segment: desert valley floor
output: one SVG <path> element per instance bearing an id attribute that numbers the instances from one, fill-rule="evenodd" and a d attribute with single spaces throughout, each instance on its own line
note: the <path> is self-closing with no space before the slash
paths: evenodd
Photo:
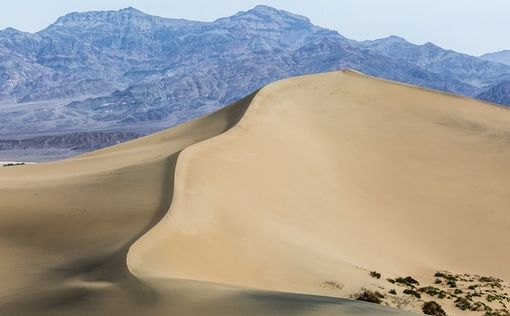
<path id="1" fill-rule="evenodd" d="M 421 312 L 423 301 L 437 300 L 450 315 L 481 315 L 489 310 L 503 313 L 510 305 L 510 225 L 510 110 L 491 104 L 373 78 L 350 70 L 292 78 L 275 82 L 234 104 L 207 116 L 155 134 L 62 161 L 0 168 L 0 315 L 354 315 L 401 315 Z M 382 305 L 347 299 L 364 289 L 382 292 Z M 456 307 L 461 298 L 478 309 Z M 420 285 L 402 281 L 408 275 Z M 442 299 L 431 288 L 446 293 Z"/>

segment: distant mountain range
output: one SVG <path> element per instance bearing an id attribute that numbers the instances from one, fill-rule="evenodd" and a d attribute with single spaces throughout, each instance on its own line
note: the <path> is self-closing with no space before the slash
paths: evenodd
<path id="1" fill-rule="evenodd" d="M 477 96 L 478 99 L 500 104 L 509 105 L 510 103 L 510 79 L 509 81 L 505 81 L 493 87 Z"/>
<path id="2" fill-rule="evenodd" d="M 490 53 L 480 56 L 481 59 L 493 62 L 501 63 L 503 64 L 510 65 L 510 50 L 505 50 L 498 52 Z"/>
<path id="3" fill-rule="evenodd" d="M 371 75 L 472 97 L 478 96 L 484 100 L 510 105 L 508 98 L 501 97 L 500 83 L 510 81 L 510 67 L 492 55 L 485 55 L 480 58 L 443 49 L 431 43 L 416 45 L 396 36 L 372 41 L 353 41 L 334 31 L 313 25 L 308 18 L 266 6 L 258 6 L 253 9 L 211 22 L 198 22 L 152 16 L 132 8 L 115 11 L 72 13 L 64 16 L 42 31 L 32 34 L 9 29 L 0 32 L 0 138 L 7 139 L 37 136 L 41 133 L 65 134 L 96 131 L 144 134 L 171 126 L 215 110 L 246 95 L 271 81 L 296 75 L 351 68 Z M 68 144 L 74 148 L 81 148 L 76 144 Z"/>

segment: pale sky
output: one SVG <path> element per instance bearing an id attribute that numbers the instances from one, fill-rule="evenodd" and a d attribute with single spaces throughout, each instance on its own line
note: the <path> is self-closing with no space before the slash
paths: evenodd
<path id="1" fill-rule="evenodd" d="M 204 21 L 211 21 L 221 17 L 228 16 L 242 10 L 247 10 L 258 4 L 265 4 L 309 17 L 314 24 L 339 31 L 343 35 L 356 40 L 374 39 L 394 35 L 401 36 L 416 44 L 422 44 L 430 41 L 442 47 L 474 55 L 506 49 L 510 49 L 510 0 L 32 0 L 0 0 L 0 30 L 10 26 L 23 31 L 35 32 L 42 29 L 64 14 L 75 11 L 106 10 L 115 10 L 131 6 L 147 13 L 165 17 Z"/>

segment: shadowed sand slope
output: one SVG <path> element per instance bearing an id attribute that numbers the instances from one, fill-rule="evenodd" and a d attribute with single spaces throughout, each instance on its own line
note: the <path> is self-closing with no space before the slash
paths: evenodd
<path id="1" fill-rule="evenodd" d="M 382 286 L 366 272 L 375 269 L 388 276 L 409 274 L 424 278 L 437 270 L 489 274 L 509 279 L 510 199 L 510 111 L 487 104 L 378 80 L 348 71 L 293 78 L 273 83 L 238 103 L 203 118 L 154 135 L 59 162 L 0 169 L 0 315 L 385 315 L 404 313 L 372 304 L 315 295 L 345 296 L 364 287 Z"/>

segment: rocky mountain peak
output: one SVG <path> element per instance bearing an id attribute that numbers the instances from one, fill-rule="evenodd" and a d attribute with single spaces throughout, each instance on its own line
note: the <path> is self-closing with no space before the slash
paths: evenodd
<path id="1" fill-rule="evenodd" d="M 20 33 L 24 33 L 16 29 L 11 27 L 8 27 L 3 30 L 0 30 L 0 34 L 1 33 L 8 35 L 15 35 Z"/>
<path id="2" fill-rule="evenodd" d="M 126 8 L 114 11 L 99 11 L 77 12 L 70 13 L 61 17 L 54 23 L 49 26 L 46 30 L 57 29 L 62 28 L 89 27 L 100 25 L 108 25 L 106 24 L 123 26 L 135 23 L 140 23 L 151 20 L 153 17 L 132 7 Z M 163 20 L 163 18 L 157 18 Z"/>
<path id="3" fill-rule="evenodd" d="M 76 12 L 68 14 L 62 17 L 45 29 L 37 34 L 51 33 L 56 30 L 66 32 L 70 30 L 74 32 L 83 33 L 92 29 L 109 32 L 114 32 L 111 35 L 120 30 L 140 31 L 142 32 L 164 28 L 178 28 L 193 24 L 192 22 L 181 19 L 174 19 L 155 16 L 145 13 L 133 7 L 129 7 L 114 11 L 100 11 Z"/>
<path id="4" fill-rule="evenodd" d="M 263 24 L 266 27 L 270 26 L 275 27 L 290 27 L 303 26 L 308 27 L 312 26 L 310 20 L 306 17 L 295 14 L 264 5 L 257 5 L 257 6 L 247 11 L 241 11 L 232 16 L 217 20 L 215 23 L 220 24 L 225 24 L 230 23 L 241 24 L 247 26 L 259 27 Z"/>
<path id="5" fill-rule="evenodd" d="M 380 39 L 379 41 L 383 41 L 390 44 L 411 44 L 407 40 L 401 37 L 393 35 L 392 35 L 385 38 Z"/>
<path id="6" fill-rule="evenodd" d="M 263 5 L 257 5 L 252 9 L 245 12 L 248 13 L 254 14 L 260 16 L 275 18 L 281 18 L 292 19 L 302 21 L 306 23 L 310 23 L 310 22 L 309 18 L 286 11 L 277 9 L 269 6 Z"/>
<path id="7" fill-rule="evenodd" d="M 127 14 L 128 15 L 138 15 L 138 16 L 142 15 L 147 15 L 147 14 L 133 7 L 129 6 L 129 7 L 118 10 L 119 13 Z"/>

